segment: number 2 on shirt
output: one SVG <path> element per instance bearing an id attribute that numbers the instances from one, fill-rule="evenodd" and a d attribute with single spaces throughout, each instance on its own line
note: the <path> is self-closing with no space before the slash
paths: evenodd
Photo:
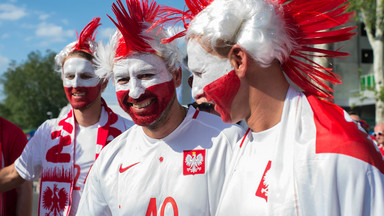
<path id="1" fill-rule="evenodd" d="M 174 214 L 174 216 L 178 216 L 178 210 L 177 205 L 175 201 L 172 197 L 167 197 L 164 201 L 161 207 L 160 216 L 164 216 L 165 208 L 168 203 L 172 206 Z M 146 216 L 157 216 L 157 209 L 156 198 L 151 198 L 150 200 L 146 214 Z"/>
<path id="2" fill-rule="evenodd" d="M 81 169 L 79 165 L 75 164 L 74 166 L 74 170 L 77 170 L 74 181 L 74 185 L 73 190 L 81 190 L 81 187 L 80 186 L 76 186 L 78 179 L 80 175 Z"/>

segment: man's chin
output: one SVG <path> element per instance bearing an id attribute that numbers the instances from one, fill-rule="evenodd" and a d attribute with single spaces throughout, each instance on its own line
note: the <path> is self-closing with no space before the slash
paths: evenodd
<path id="1" fill-rule="evenodd" d="M 89 106 L 91 103 L 85 102 L 73 102 L 75 103 L 71 103 L 71 105 L 73 109 L 82 110 L 86 110 Z"/>
<path id="2" fill-rule="evenodd" d="M 130 115 L 134 123 L 140 126 L 147 127 L 151 125 L 153 123 L 158 119 L 158 116 L 154 117 L 156 116 L 136 116 Z"/>

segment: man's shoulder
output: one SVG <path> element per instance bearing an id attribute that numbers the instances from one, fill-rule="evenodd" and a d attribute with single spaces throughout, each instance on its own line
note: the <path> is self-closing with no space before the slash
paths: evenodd
<path id="1" fill-rule="evenodd" d="M 368 138 L 368 134 L 360 130 L 345 111 L 341 107 L 329 102 L 317 99 L 314 97 L 311 96 L 307 97 L 313 111 L 315 127 L 316 127 L 316 153 L 319 154 L 325 153 L 342 154 L 361 160 L 374 166 L 381 170 L 384 174 L 384 162 L 381 154 L 371 139 Z"/>
<path id="2" fill-rule="evenodd" d="M 102 152 L 110 152 L 107 154 L 115 154 L 112 152 L 116 152 L 120 150 L 125 146 L 128 141 L 130 146 L 132 143 L 133 145 L 135 139 L 139 137 L 138 133 L 138 129 L 141 128 L 137 125 L 134 125 L 131 127 L 125 131 L 124 131 L 118 136 L 111 141 L 108 145 L 103 148 Z"/>
<path id="3" fill-rule="evenodd" d="M 0 120 L 2 125 L 2 129 L 5 134 L 8 133 L 20 134 L 24 134 L 22 130 L 15 124 L 11 122 L 6 119 L 0 117 Z"/>
<path id="4" fill-rule="evenodd" d="M 36 133 L 41 132 L 45 132 L 54 130 L 55 128 L 59 126 L 59 119 L 57 118 L 53 119 L 49 119 L 42 123 L 37 129 Z"/>
<path id="5" fill-rule="evenodd" d="M 119 162 L 119 158 L 130 157 L 134 154 L 133 148 L 134 150 L 137 145 L 140 145 L 137 140 L 140 136 L 138 133 L 139 128 L 136 124 L 134 126 L 125 131 L 113 140 L 107 145 L 103 148 L 97 160 L 99 169 L 104 170 L 108 170 L 108 167 Z"/>

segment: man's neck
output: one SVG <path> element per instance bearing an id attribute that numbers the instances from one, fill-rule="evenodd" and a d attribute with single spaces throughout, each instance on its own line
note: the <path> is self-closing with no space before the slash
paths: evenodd
<path id="1" fill-rule="evenodd" d="M 143 127 L 143 130 L 147 136 L 148 136 L 155 139 L 161 139 L 167 136 L 175 130 L 182 122 L 185 118 L 187 110 L 187 109 L 180 105 L 176 98 L 175 99 L 166 115 L 153 127 L 149 126 L 150 127 Z"/>
<path id="2" fill-rule="evenodd" d="M 86 108 L 82 109 L 74 109 L 74 113 L 76 120 L 76 122 L 80 125 L 84 127 L 87 127 L 95 124 L 99 121 L 101 113 L 101 100 L 102 99 L 98 98 L 88 106 Z"/>
<path id="3" fill-rule="evenodd" d="M 262 74 L 258 71 L 257 77 L 250 77 L 249 98 L 250 115 L 246 120 L 248 125 L 253 132 L 260 132 L 268 129 L 274 126 L 280 122 L 283 110 L 285 98 L 289 88 L 289 84 L 283 74 L 278 63 L 270 67 L 262 72 Z"/>

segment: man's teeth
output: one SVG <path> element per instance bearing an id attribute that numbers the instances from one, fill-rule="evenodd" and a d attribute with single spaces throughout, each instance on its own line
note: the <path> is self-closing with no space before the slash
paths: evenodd
<path id="1" fill-rule="evenodd" d="M 76 96 L 85 96 L 85 93 L 74 93 L 71 95 Z"/>
<path id="2" fill-rule="evenodd" d="M 151 100 L 147 101 L 146 103 L 138 104 L 132 104 L 132 107 L 135 108 L 143 108 L 151 104 Z"/>

